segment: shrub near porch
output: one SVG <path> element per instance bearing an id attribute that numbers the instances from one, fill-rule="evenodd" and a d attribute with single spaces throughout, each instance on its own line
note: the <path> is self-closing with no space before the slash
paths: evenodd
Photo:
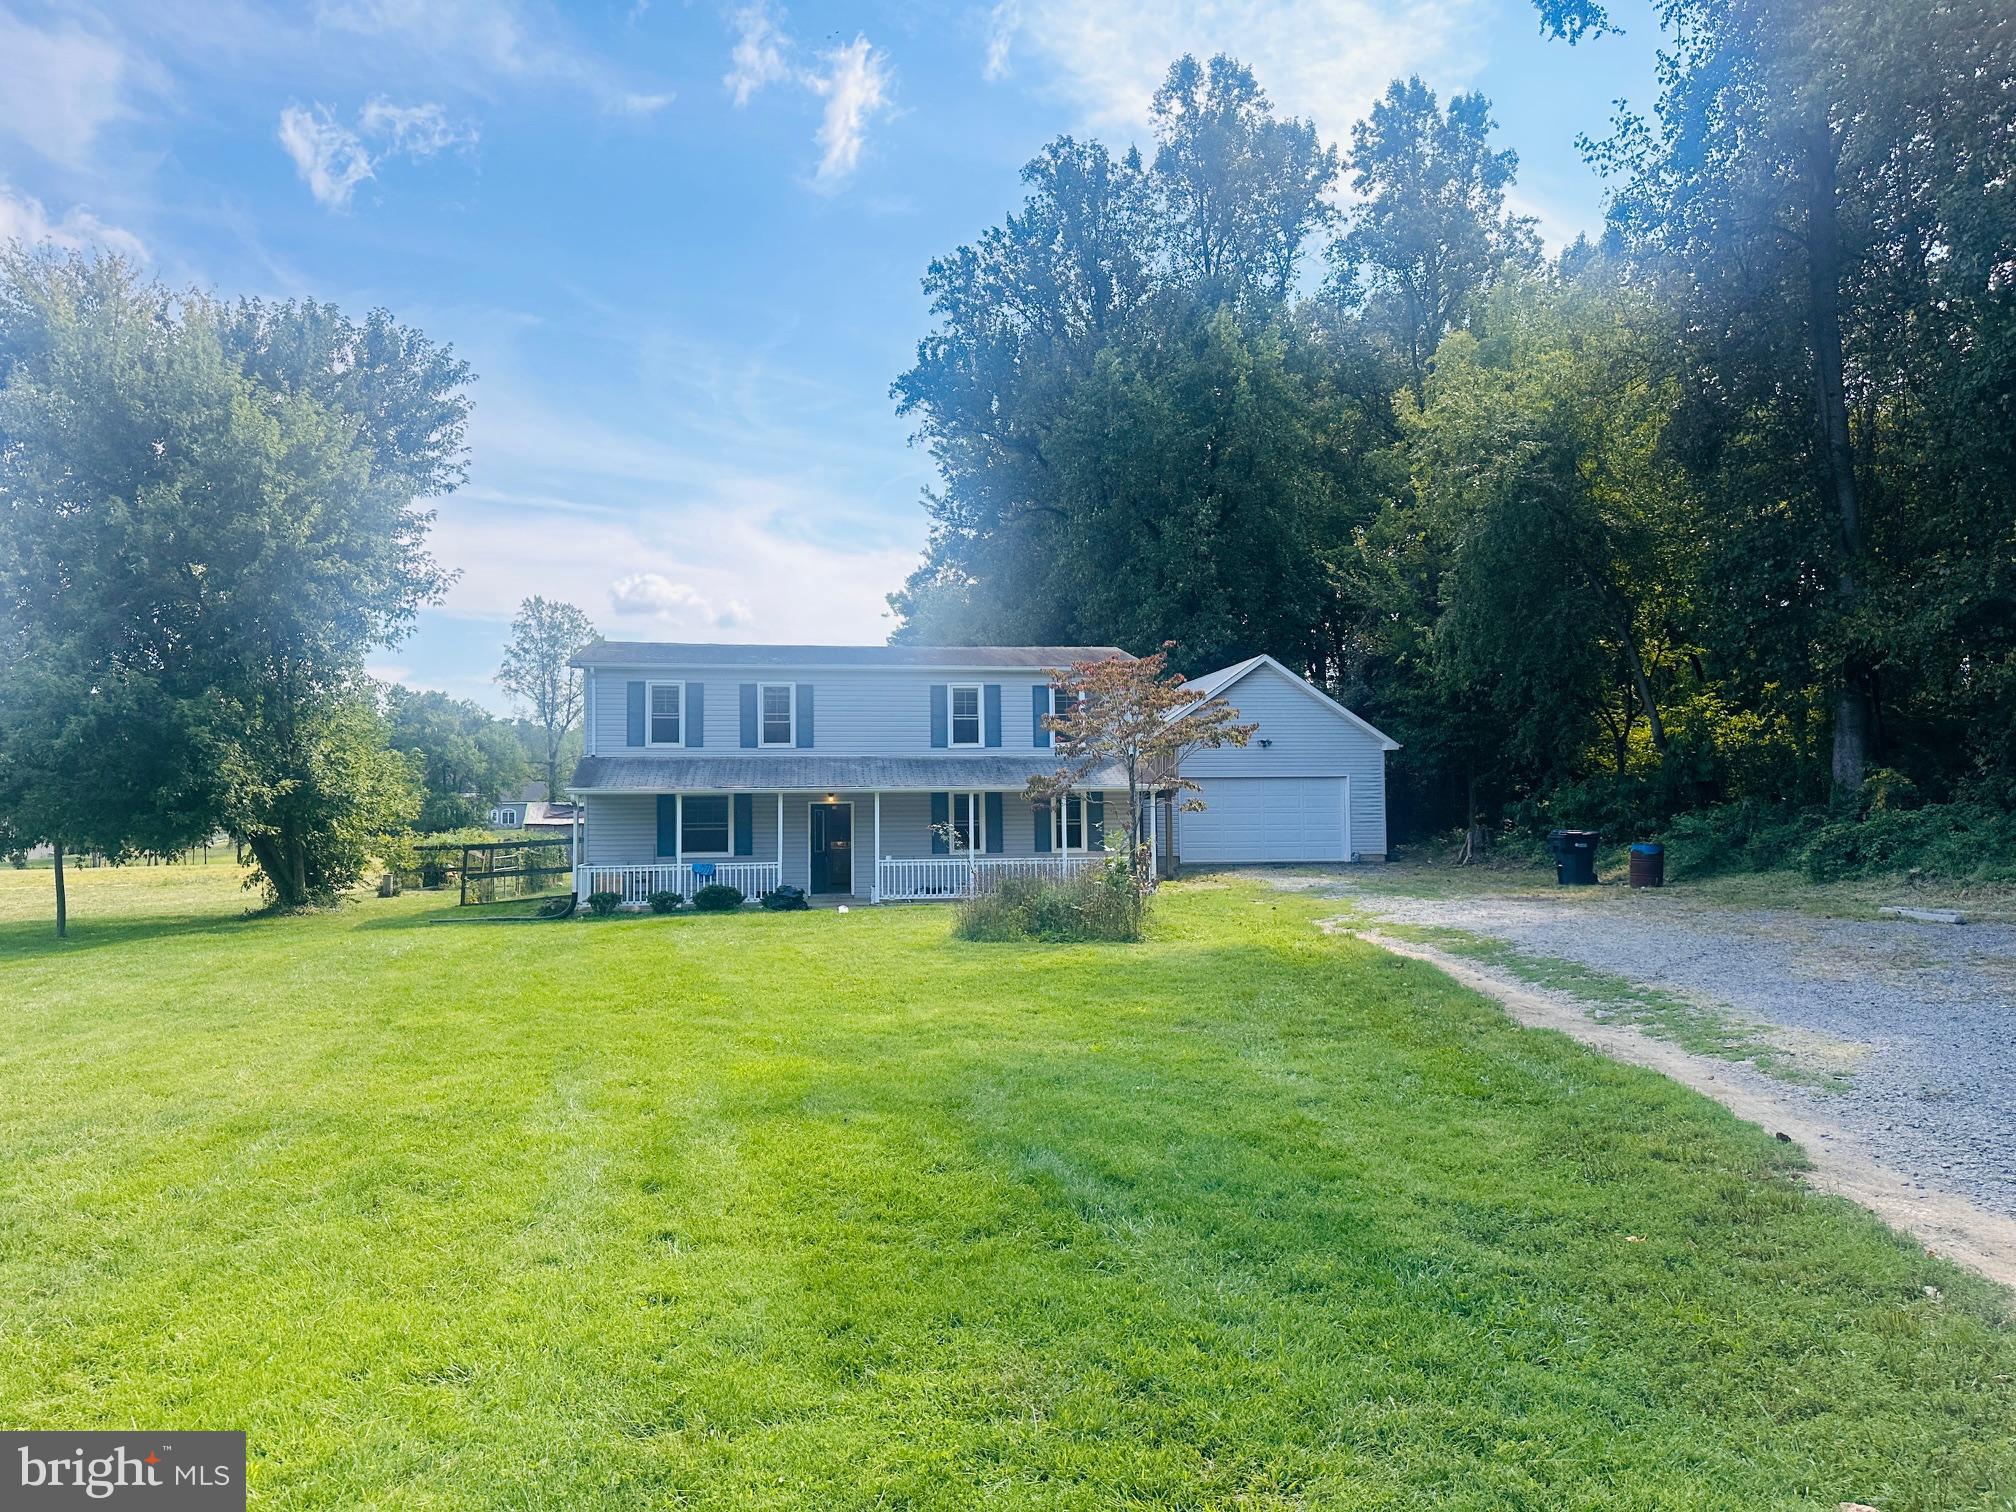
<path id="1" fill-rule="evenodd" d="M 275 1507 L 1070 1505 L 1763 1507 L 1866 1502 L 1889 1509 L 2002 1505 L 2016 1489 L 2016 1349 L 1997 1293 L 1783 1178 L 1794 1154 L 1672 1084 L 1510 1025 L 1488 1004 L 1427 970 L 1311 928 L 1321 904 L 1235 885 L 1165 887 L 1141 946 L 964 945 L 938 908 L 445 927 L 439 901 L 411 895 L 311 917 L 246 921 L 233 876 L 168 887 L 155 919 L 133 874 L 115 920 L 82 876 L 70 949 L 46 942 L 47 877 L 0 874 L 0 966 L 11 990 L 0 1099 L 9 1199 L 0 1211 L 0 1418 L 19 1428 L 140 1422 L 249 1430 L 256 1504 Z"/>

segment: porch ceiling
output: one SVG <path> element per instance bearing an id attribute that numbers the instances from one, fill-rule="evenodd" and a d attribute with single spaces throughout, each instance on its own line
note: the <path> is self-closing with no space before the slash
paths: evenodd
<path id="1" fill-rule="evenodd" d="M 568 787 L 582 793 L 666 792 L 1017 791 L 1032 777 L 1056 772 L 1059 766 L 1053 753 L 1031 752 L 900 757 L 824 755 L 806 752 L 776 752 L 756 754 L 596 755 L 582 759 Z M 1092 774 L 1079 785 L 1087 789 L 1125 788 L 1125 775 L 1115 767 Z"/>

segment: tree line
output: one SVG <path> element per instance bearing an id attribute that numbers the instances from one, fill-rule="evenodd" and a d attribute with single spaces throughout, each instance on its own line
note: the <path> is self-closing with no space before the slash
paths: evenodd
<path id="1" fill-rule="evenodd" d="M 1518 170 L 1483 98 L 1396 80 L 1340 147 L 1274 110 L 1252 72 L 1230 58 L 1178 60 L 1152 102 L 1152 152 L 1060 137 L 1027 165 L 1022 206 L 926 271 L 933 326 L 893 393 L 936 463 L 927 557 L 892 600 L 906 640 L 1118 644 L 1143 652 L 1173 638 L 1177 665 L 1198 671 L 1264 651 L 1300 668 L 1397 738 L 1396 819 L 1410 832 L 1568 818 L 1639 830 L 1711 805 L 2016 804 L 2016 15 L 1983 0 L 1900 8 L 1880 0 L 1668 0 L 1643 19 L 1666 27 L 1657 107 L 1583 146 L 1611 188 L 1603 231 L 1550 257 L 1505 198 Z M 1597 46 L 1619 19 L 1588 0 L 1537 0 L 1540 23 L 1566 46 Z"/>

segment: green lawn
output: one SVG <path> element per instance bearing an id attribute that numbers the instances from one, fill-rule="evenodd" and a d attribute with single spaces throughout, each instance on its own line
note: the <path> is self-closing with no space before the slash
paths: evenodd
<path id="1" fill-rule="evenodd" d="M 1235 882 L 1169 888 L 1146 946 L 961 946 L 943 909 L 443 927 L 441 900 L 410 895 L 309 918 L 246 919 L 230 868 L 81 873 L 67 947 L 46 939 L 47 872 L 0 873 L 0 1172 L 0 1426 L 246 1428 L 255 1507 L 1011 1506 L 1688 1508 L 2009 1506 L 2016 1495 L 2016 1342 L 1998 1294 L 1785 1178 L 1797 1154 L 1672 1084 L 1529 1031 L 1432 971 L 1313 929 L 1326 904 Z"/>

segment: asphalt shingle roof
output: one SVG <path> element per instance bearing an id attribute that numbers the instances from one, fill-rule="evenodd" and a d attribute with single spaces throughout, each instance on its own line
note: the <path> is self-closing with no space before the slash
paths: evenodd
<path id="1" fill-rule="evenodd" d="M 972 647 L 789 645 L 596 641 L 572 657 L 573 666 L 784 667 L 905 667 L 973 669 L 988 668 L 1058 668 L 1077 662 L 1128 657 L 1128 653 L 1114 646 L 1000 646 Z"/>

